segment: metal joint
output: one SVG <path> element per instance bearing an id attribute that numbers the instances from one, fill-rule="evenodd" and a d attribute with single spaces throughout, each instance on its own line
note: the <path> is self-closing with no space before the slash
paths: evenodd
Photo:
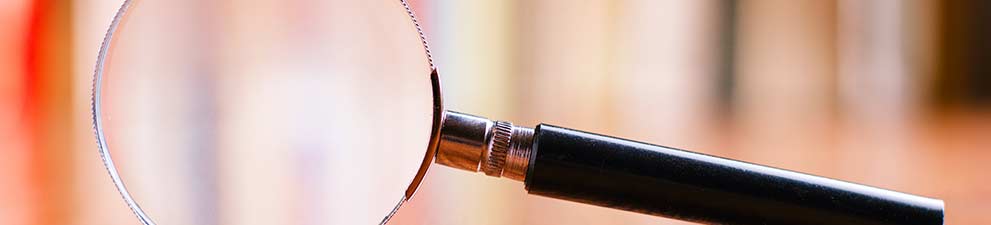
<path id="1" fill-rule="evenodd" d="M 509 122 L 501 121 L 494 121 L 481 117 L 450 111 L 446 111 L 444 120 L 441 127 L 440 138 L 437 151 L 436 162 L 446 166 L 476 172 L 482 172 L 489 176 L 500 177 L 506 177 L 514 180 L 523 181 L 528 167 L 530 154 L 532 147 L 533 129 L 515 126 Z"/>

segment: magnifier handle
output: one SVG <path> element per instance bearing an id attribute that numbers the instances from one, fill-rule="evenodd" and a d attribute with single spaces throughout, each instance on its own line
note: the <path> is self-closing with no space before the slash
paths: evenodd
<path id="1" fill-rule="evenodd" d="M 541 123 L 534 131 L 530 160 L 525 179 L 526 190 L 533 194 L 619 209 L 699 222 L 723 224 L 921 224 L 930 225 L 943 224 L 943 201 L 857 184 L 666 147 L 584 132 Z"/>
<path id="2" fill-rule="evenodd" d="M 943 224 L 944 201 L 857 184 L 671 148 L 542 124 L 533 129 L 515 126 L 505 121 L 492 121 L 485 118 L 446 110 L 440 131 L 436 163 L 473 172 L 483 172 L 487 175 L 523 181 L 529 193 L 607 207 L 679 219 L 718 224 L 789 224 L 932 225 Z"/>

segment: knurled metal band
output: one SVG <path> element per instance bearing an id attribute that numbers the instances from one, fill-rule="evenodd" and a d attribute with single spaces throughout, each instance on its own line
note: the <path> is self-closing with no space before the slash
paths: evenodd
<path id="1" fill-rule="evenodd" d="M 492 143 L 489 149 L 489 153 L 484 165 L 481 170 L 487 175 L 498 177 L 502 175 L 506 160 L 506 156 L 509 149 L 513 128 L 511 123 L 503 121 L 495 121 L 492 132 L 493 132 Z"/>
<path id="2" fill-rule="evenodd" d="M 523 127 L 513 127 L 511 137 L 509 149 L 507 152 L 506 161 L 502 176 L 508 178 L 519 181 L 524 181 L 525 179 L 532 151 L 534 129 Z"/>

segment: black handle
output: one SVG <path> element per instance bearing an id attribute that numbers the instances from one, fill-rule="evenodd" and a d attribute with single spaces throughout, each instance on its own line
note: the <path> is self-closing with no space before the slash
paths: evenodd
<path id="1" fill-rule="evenodd" d="M 532 154 L 525 182 L 528 193 L 619 209 L 698 222 L 725 224 L 908 224 L 930 225 L 943 224 L 943 201 L 846 182 L 665 147 L 542 124 L 535 129 Z"/>

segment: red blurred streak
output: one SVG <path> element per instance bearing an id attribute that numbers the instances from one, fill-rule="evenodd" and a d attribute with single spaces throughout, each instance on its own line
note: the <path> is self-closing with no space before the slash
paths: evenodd
<path id="1" fill-rule="evenodd" d="M 28 1 L 17 1 L 0 4 L 3 15 L 0 21 L 0 40 L 4 46 L 10 48 L 0 54 L 0 59 L 8 62 L 0 62 L 0 88 L 11 88 L 0 91 L 0 123 L 0 136 L 10 139 L 0 143 L 0 154 L 4 154 L 0 161 L 0 169 L 5 170 L 0 173 L 0 217 L 0 223 L 14 225 L 23 225 L 37 223 L 39 216 L 33 179 L 31 172 L 31 165 L 29 161 L 30 149 L 27 145 L 29 136 L 26 132 L 30 127 L 24 112 L 25 89 L 23 80 L 27 79 L 27 72 L 24 67 L 26 61 L 24 57 L 27 52 L 25 47 L 30 15 Z"/>
<path id="2" fill-rule="evenodd" d="M 41 95 L 40 68 L 40 37 L 42 33 L 42 22 L 46 13 L 42 10 L 48 4 L 43 1 L 32 1 L 28 9 L 28 23 L 25 41 L 25 46 L 23 55 L 25 66 L 22 82 L 22 104 L 20 133 L 25 134 L 26 144 L 22 150 L 27 151 L 28 169 L 27 183 L 21 184 L 28 187 L 24 189 L 30 201 L 38 203 L 41 198 L 40 190 L 45 183 L 41 177 L 45 172 L 44 160 L 37 148 L 38 130 L 40 115 Z M 38 224 L 45 224 L 42 220 L 45 211 L 43 204 L 36 204 L 30 209 L 25 210 L 32 215 L 26 215 L 29 221 L 33 221 Z"/>
<path id="3" fill-rule="evenodd" d="M 33 1 L 29 7 L 28 24 L 25 41 L 25 47 L 24 57 L 25 79 L 22 80 L 24 88 L 22 110 L 23 121 L 30 125 L 22 128 L 25 133 L 34 133 L 34 125 L 38 119 L 39 104 L 40 98 L 40 71 L 39 66 L 40 56 L 39 49 L 42 48 L 40 42 L 42 31 L 42 24 L 45 14 L 43 9 L 48 4 L 43 0 L 39 1 Z"/>
<path id="4" fill-rule="evenodd" d="M 67 85 L 71 76 L 68 72 L 68 24 L 68 2 L 52 0 L 37 0 L 30 3 L 28 9 L 28 23 L 24 47 L 24 70 L 21 118 L 22 124 L 21 133 L 25 134 L 28 170 L 27 191 L 28 199 L 32 199 L 34 209 L 27 210 L 34 215 L 26 216 L 38 224 L 64 224 L 69 221 L 67 210 L 72 201 L 66 197 L 64 177 L 68 177 L 66 165 L 62 165 L 63 160 L 71 156 L 66 138 L 69 133 L 67 119 L 70 112 Z"/>

